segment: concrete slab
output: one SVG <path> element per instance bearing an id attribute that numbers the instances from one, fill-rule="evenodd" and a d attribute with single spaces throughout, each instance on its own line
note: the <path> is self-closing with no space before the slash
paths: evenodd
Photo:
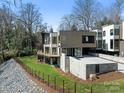
<path id="1" fill-rule="evenodd" d="M 93 57 L 92 56 L 88 57 L 80 58 L 78 59 L 85 64 L 103 64 L 116 63 L 113 61 L 111 61 L 97 57 Z"/>

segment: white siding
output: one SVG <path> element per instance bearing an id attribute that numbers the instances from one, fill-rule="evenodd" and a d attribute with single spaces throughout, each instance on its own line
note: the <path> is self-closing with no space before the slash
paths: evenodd
<path id="1" fill-rule="evenodd" d="M 103 40 L 105 40 L 106 45 L 106 49 L 104 50 L 109 51 L 117 51 L 119 50 L 114 50 L 114 40 L 113 43 L 113 49 L 110 48 L 110 40 L 113 39 L 111 40 L 118 39 L 119 39 L 119 36 L 115 36 L 114 33 L 114 29 L 117 28 L 118 30 L 119 26 L 120 25 L 110 25 L 108 26 L 104 26 L 102 29 L 102 31 L 105 31 L 105 36 L 103 36 Z M 111 37 L 110 33 L 110 30 L 113 29 L 113 35 Z"/>

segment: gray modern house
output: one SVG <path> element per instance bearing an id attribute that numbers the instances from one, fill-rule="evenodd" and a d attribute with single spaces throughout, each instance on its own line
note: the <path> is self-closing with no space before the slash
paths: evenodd
<path id="1" fill-rule="evenodd" d="M 57 32 L 47 32 L 43 33 L 43 40 L 44 44 L 43 45 L 43 49 L 40 51 L 38 51 L 38 57 L 42 62 L 46 62 L 52 65 L 59 67 L 62 71 L 67 72 L 69 72 L 82 79 L 86 80 L 89 76 L 91 74 L 97 74 L 104 73 L 109 71 L 113 71 L 117 69 L 117 64 L 110 61 L 102 61 L 104 60 L 97 57 L 95 57 L 89 56 L 90 53 L 94 53 L 96 49 L 96 32 L 90 31 L 92 32 L 84 31 L 61 31 Z M 97 60 L 99 61 L 96 61 Z"/>

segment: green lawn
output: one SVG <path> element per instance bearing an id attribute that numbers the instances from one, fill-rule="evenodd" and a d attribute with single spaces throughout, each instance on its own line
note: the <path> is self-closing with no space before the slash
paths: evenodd
<path id="1" fill-rule="evenodd" d="M 78 83 L 77 84 L 77 93 L 91 93 L 90 90 L 90 88 L 91 84 L 83 84 L 69 77 L 61 75 L 61 73 L 57 72 L 54 67 L 51 66 L 47 64 L 39 64 L 38 65 L 37 60 L 35 56 L 28 56 L 26 57 L 20 57 L 19 59 L 27 66 L 36 71 L 40 72 L 40 76 L 43 77 L 43 73 L 44 73 L 44 77 L 47 82 L 48 78 L 48 74 L 50 77 L 50 83 L 53 84 L 54 84 L 54 79 L 56 76 L 56 85 L 60 87 L 62 87 L 63 83 L 63 81 L 64 79 L 66 83 L 65 84 L 65 88 L 68 89 L 74 90 L 74 82 Z M 113 82 L 109 82 L 102 84 L 93 84 L 93 90 L 94 92 L 92 93 L 117 93 L 118 90 L 119 92 L 119 93 L 123 93 L 124 92 L 122 89 L 123 89 L 124 83 L 124 79 L 120 80 L 114 81 Z M 122 90 L 123 92 L 119 91 Z M 112 91 L 109 91 L 110 90 Z"/>

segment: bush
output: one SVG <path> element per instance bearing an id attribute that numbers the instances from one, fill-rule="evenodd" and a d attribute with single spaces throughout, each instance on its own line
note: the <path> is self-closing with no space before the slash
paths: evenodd
<path id="1" fill-rule="evenodd" d="M 36 49 L 31 50 L 27 48 L 26 48 L 23 50 L 18 51 L 17 56 L 24 57 L 22 56 L 27 56 L 34 55 L 38 52 L 37 51 Z"/>

